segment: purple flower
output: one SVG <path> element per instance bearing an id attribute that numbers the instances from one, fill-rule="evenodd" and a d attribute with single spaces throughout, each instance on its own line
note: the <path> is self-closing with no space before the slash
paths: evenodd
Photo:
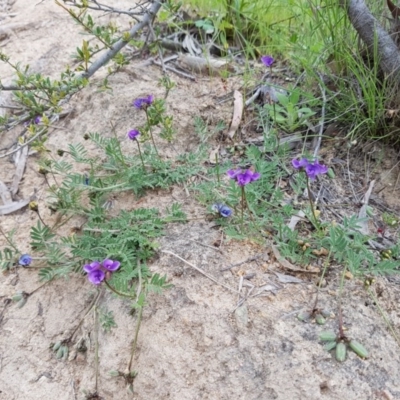
<path id="1" fill-rule="evenodd" d="M 262 56 L 261 59 L 262 63 L 267 67 L 271 67 L 274 62 L 274 58 L 273 57 L 269 55 L 264 55 L 266 56 Z"/>
<path id="2" fill-rule="evenodd" d="M 130 130 L 127 134 L 128 138 L 131 140 L 137 140 L 138 136 L 140 136 L 140 132 L 138 130 L 134 129 L 132 130 Z"/>
<path id="3" fill-rule="evenodd" d="M 36 116 L 33 121 L 35 125 L 36 124 L 39 124 L 41 122 L 42 118 L 40 116 Z"/>
<path id="4" fill-rule="evenodd" d="M 26 254 L 23 254 L 19 259 L 18 264 L 22 266 L 27 266 L 31 264 L 32 258 L 30 255 Z"/>
<path id="5" fill-rule="evenodd" d="M 232 215 L 232 211 L 229 207 L 224 204 L 220 203 L 216 203 L 212 205 L 212 210 L 219 213 L 221 216 L 226 218 Z"/>
<path id="6" fill-rule="evenodd" d="M 308 166 L 306 165 L 309 165 L 309 161 L 305 158 L 302 158 L 299 162 L 297 159 L 293 159 L 292 162 L 293 167 L 296 169 L 304 168 Z"/>
<path id="7" fill-rule="evenodd" d="M 325 165 L 321 165 L 316 161 L 312 164 L 308 164 L 305 169 L 308 176 L 311 180 L 315 180 L 316 176 L 318 175 L 327 173 L 328 169 Z"/>
<path id="8" fill-rule="evenodd" d="M 102 270 L 98 269 L 96 270 L 94 270 L 88 274 L 88 278 L 90 282 L 96 285 L 99 285 L 105 278 L 105 274 Z"/>
<path id="9" fill-rule="evenodd" d="M 95 261 L 89 264 L 85 264 L 83 267 L 84 271 L 88 273 L 88 278 L 91 283 L 98 285 L 105 279 L 109 279 L 114 271 L 118 270 L 120 266 L 120 262 L 109 259 L 105 259 L 102 263 Z"/>
<path id="10" fill-rule="evenodd" d="M 134 106 L 139 109 L 145 109 L 152 104 L 154 100 L 154 96 L 152 95 L 148 95 L 147 97 L 143 98 L 139 98 L 133 101 L 133 106 Z"/>
<path id="11" fill-rule="evenodd" d="M 227 171 L 227 175 L 232 179 L 236 180 L 239 186 L 244 186 L 250 183 L 259 179 L 261 175 L 259 175 L 261 174 L 250 169 L 243 171 L 240 169 L 236 169 L 238 170 L 229 170 Z"/>
<path id="12" fill-rule="evenodd" d="M 90 273 L 100 269 L 101 267 L 101 266 L 100 262 L 96 261 L 93 262 L 89 264 L 85 264 L 83 268 L 85 272 Z"/>
<path id="13" fill-rule="evenodd" d="M 120 262 L 118 261 L 114 261 L 110 259 L 106 259 L 102 262 L 102 266 L 108 271 L 113 272 L 120 268 Z"/>
<path id="14" fill-rule="evenodd" d="M 325 165 L 319 164 L 317 160 L 312 163 L 311 163 L 305 158 L 303 158 L 299 161 L 295 159 L 292 160 L 292 164 L 295 169 L 304 169 L 307 175 L 311 180 L 315 180 L 315 179 L 318 175 L 327 173 L 328 169 Z"/>

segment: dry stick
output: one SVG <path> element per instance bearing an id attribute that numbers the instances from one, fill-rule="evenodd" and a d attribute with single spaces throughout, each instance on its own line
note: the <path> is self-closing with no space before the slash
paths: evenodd
<path id="1" fill-rule="evenodd" d="M 159 57 L 161 64 L 163 74 L 166 75 L 167 73 L 163 56 L 160 45 L 157 45 L 157 48 Z M 151 24 L 148 24 L 148 27 L 150 32 L 152 36 L 153 41 L 156 41 L 156 35 Z"/>
<path id="2" fill-rule="evenodd" d="M 185 72 L 178 70 L 175 68 L 168 65 L 165 65 L 165 69 L 190 80 L 195 81 L 196 81 L 196 77 L 193 76 Z M 161 63 L 155 60 L 152 63 L 158 66 L 162 66 Z"/>
<path id="3" fill-rule="evenodd" d="M 211 280 L 215 283 L 235 293 L 239 293 L 238 291 L 222 283 L 218 282 L 215 278 L 204 271 L 198 267 L 182 258 L 174 253 L 166 250 L 162 250 L 163 253 L 169 254 L 179 259 L 193 268 Z"/>
<path id="4" fill-rule="evenodd" d="M 90 66 L 86 72 L 82 73 L 80 77 L 84 78 L 88 78 L 92 76 L 99 68 L 103 66 L 115 56 L 122 48 L 128 44 L 129 40 L 133 38 L 136 33 L 145 26 L 149 24 L 155 16 L 161 7 L 161 1 L 155 1 L 148 12 L 144 15 L 142 21 L 132 27 L 132 28 L 129 32 L 128 40 L 121 39 L 112 46 L 106 53 L 101 56 Z"/>
<path id="5" fill-rule="evenodd" d="M 76 7 L 81 9 L 84 8 L 91 9 L 95 11 L 104 11 L 105 13 L 122 14 L 128 15 L 133 18 L 137 20 L 136 14 L 137 15 L 141 15 L 138 12 L 122 10 L 111 7 L 107 5 L 98 3 L 99 2 L 94 1 L 94 3 L 99 7 L 89 6 L 91 5 L 84 6 L 77 4 L 73 3 L 68 5 Z"/>
<path id="6" fill-rule="evenodd" d="M 325 87 L 323 86 L 319 83 L 319 88 L 320 88 L 323 99 L 323 103 L 321 113 L 321 117 L 320 128 L 319 130 L 317 143 L 315 147 L 313 155 L 315 159 L 319 151 L 321 145 L 323 129 L 324 129 L 325 110 L 326 104 L 326 98 Z M 322 82 L 322 78 L 320 74 L 319 73 L 319 76 Z"/>
<path id="7" fill-rule="evenodd" d="M 224 255 L 224 252 L 220 249 L 214 246 L 208 245 L 192 239 L 188 239 L 191 241 L 202 246 L 212 249 L 219 252 Z"/>
<path id="8" fill-rule="evenodd" d="M 151 7 L 149 11 L 145 14 L 140 22 L 133 26 L 131 30 L 128 33 L 127 40 L 121 39 L 118 41 L 108 50 L 95 61 L 91 65 L 88 70 L 78 75 L 77 78 L 89 78 L 116 55 L 120 50 L 128 44 L 129 40 L 133 38 L 136 33 L 145 26 L 149 24 L 155 16 L 161 7 L 161 2 L 156 0 Z M 34 90 L 39 88 L 33 87 L 23 88 L 16 86 L 4 86 L 0 84 L 0 90 Z"/>
<path id="9" fill-rule="evenodd" d="M 263 253 L 255 256 L 253 256 L 245 260 L 231 265 L 222 269 L 220 269 L 221 272 L 232 269 L 232 268 L 240 266 L 247 263 L 259 260 L 265 253 Z"/>

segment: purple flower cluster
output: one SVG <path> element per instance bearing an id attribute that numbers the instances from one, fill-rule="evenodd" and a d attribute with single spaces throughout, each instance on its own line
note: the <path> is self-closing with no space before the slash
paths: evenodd
<path id="1" fill-rule="evenodd" d="M 274 62 L 274 58 L 273 57 L 269 55 L 264 55 L 266 56 L 262 56 L 261 59 L 262 62 L 265 66 L 270 68 Z"/>
<path id="2" fill-rule="evenodd" d="M 143 98 L 137 98 L 137 99 L 133 101 L 133 106 L 139 109 L 146 109 L 152 104 L 154 100 L 154 96 L 152 95 L 148 95 L 147 97 Z"/>
<path id="3" fill-rule="evenodd" d="M 229 170 L 228 169 L 227 174 L 231 179 L 236 180 L 237 184 L 242 187 L 250 183 L 259 179 L 261 175 L 259 174 L 261 173 L 256 172 L 251 169 L 244 170 L 240 169 L 235 169 L 237 170 Z"/>
<path id="4" fill-rule="evenodd" d="M 232 209 L 225 205 L 225 204 L 220 203 L 216 203 L 211 206 L 213 211 L 218 212 L 221 216 L 226 218 L 232 215 Z"/>
<path id="5" fill-rule="evenodd" d="M 138 130 L 134 129 L 132 130 L 131 130 L 127 133 L 127 137 L 131 140 L 138 140 L 136 139 L 140 136 L 140 132 Z"/>
<path id="6" fill-rule="evenodd" d="M 37 116 L 32 120 L 28 121 L 24 123 L 24 126 L 28 126 L 32 124 L 33 124 L 37 125 L 41 123 L 42 119 L 42 117 L 41 116 Z"/>
<path id="7" fill-rule="evenodd" d="M 328 172 L 328 168 L 324 165 L 320 164 L 316 160 L 312 163 L 311 163 L 305 158 L 303 158 L 299 160 L 295 159 L 292 160 L 292 164 L 294 168 L 300 170 L 304 170 L 309 178 L 312 180 L 316 180 L 315 179 L 318 175 L 327 173 Z"/>
<path id="8" fill-rule="evenodd" d="M 90 264 L 86 264 L 83 266 L 83 270 L 88 273 L 88 278 L 90 282 L 98 286 L 106 277 L 109 278 L 113 272 L 119 269 L 120 265 L 120 262 L 109 259 L 106 259 L 102 262 L 94 261 Z"/>

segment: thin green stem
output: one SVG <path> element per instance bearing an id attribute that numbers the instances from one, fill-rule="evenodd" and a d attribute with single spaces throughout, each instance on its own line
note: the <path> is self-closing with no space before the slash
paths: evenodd
<path id="1" fill-rule="evenodd" d="M 338 305 L 338 321 L 339 335 L 340 339 L 346 338 L 345 337 L 343 326 L 342 304 L 342 297 L 344 285 L 346 270 L 347 272 L 347 267 L 345 266 L 342 273 L 341 277 L 339 290 Z"/>
<path id="2" fill-rule="evenodd" d="M 20 251 L 18 249 L 9 238 L 4 232 L 0 226 L 0 232 L 12 248 L 18 253 L 20 253 Z"/>
<path id="3" fill-rule="evenodd" d="M 310 206 L 314 221 L 315 225 L 318 230 L 320 230 L 320 225 L 317 219 L 317 217 L 315 213 L 315 209 L 314 205 L 310 188 L 308 175 L 306 173 L 306 179 L 308 198 L 309 198 Z"/>
<path id="4" fill-rule="evenodd" d="M 154 139 L 150 122 L 147 110 L 145 110 L 147 122 L 150 135 L 153 145 L 154 148 L 158 157 L 159 157 L 158 151 L 155 143 Z"/>
<path id="5" fill-rule="evenodd" d="M 219 161 L 218 152 L 216 152 L 215 157 L 216 165 L 217 177 L 218 185 L 220 185 L 220 170 L 219 166 L 220 168 Z"/>
<path id="6" fill-rule="evenodd" d="M 99 312 L 97 306 L 94 307 L 95 317 L 95 390 L 96 394 L 98 392 L 99 372 L 99 316 Z"/>
<path id="7" fill-rule="evenodd" d="M 318 284 L 316 296 L 313 308 L 313 311 L 316 310 L 318 302 L 318 299 L 322 284 L 323 280 L 328 268 L 329 262 L 331 256 L 332 250 L 331 250 L 328 255 L 324 263 L 324 267 Z"/>
<path id="8" fill-rule="evenodd" d="M 138 140 L 136 140 L 137 144 L 140 157 L 143 168 L 143 170 L 145 170 L 145 166 L 141 150 L 140 144 Z"/>
<path id="9" fill-rule="evenodd" d="M 104 291 L 105 290 L 99 290 L 97 294 L 94 299 L 93 299 L 86 312 L 77 325 L 69 337 L 69 340 L 72 340 L 73 337 L 89 313 L 96 305 Z"/>
<path id="10" fill-rule="evenodd" d="M 131 355 L 128 367 L 128 371 L 131 371 L 133 360 L 137 345 L 138 336 L 140 328 L 143 310 L 143 306 L 144 305 L 140 306 L 137 323 L 136 325 L 134 341 L 132 345 L 132 348 Z"/>
<path id="11" fill-rule="evenodd" d="M 245 199 L 245 190 L 244 186 L 241 186 L 241 229 L 243 234 L 244 215 Z"/>
<path id="12" fill-rule="evenodd" d="M 366 287 L 366 289 L 369 295 L 370 295 L 378 309 L 383 319 L 394 338 L 399 347 L 400 347 L 400 339 L 389 320 L 389 319 L 381 307 L 375 294 L 371 291 L 369 287 Z"/>

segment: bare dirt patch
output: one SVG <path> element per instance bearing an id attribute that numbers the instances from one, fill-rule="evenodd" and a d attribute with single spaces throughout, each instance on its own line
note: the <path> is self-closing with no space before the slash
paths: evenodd
<path id="1" fill-rule="evenodd" d="M 397 344 L 389 333 L 376 307 L 363 290 L 362 282 L 350 281 L 346 284 L 343 311 L 346 326 L 370 351 L 371 357 L 364 361 L 351 352 L 346 363 L 339 364 L 318 342 L 318 332 L 337 326 L 333 318 L 322 328 L 312 323 L 300 323 L 296 318 L 297 312 L 310 306 L 315 292 L 315 277 L 311 274 L 299 275 L 300 283 L 281 283 L 275 272 L 285 273 L 265 248 L 244 242 L 228 241 L 210 221 L 198 219 L 186 224 L 171 225 L 163 238 L 159 240 L 160 249 L 151 266 L 152 271 L 167 275 L 174 287 L 160 296 L 152 295 L 145 309 L 134 366 L 139 373 L 134 384 L 135 394 L 128 394 L 122 381 L 109 376 L 109 370 L 126 370 L 135 327 L 135 318 L 129 316 L 130 304 L 106 291 L 102 301 L 115 316 L 117 327 L 109 333 L 99 332 L 99 396 L 104 399 L 300 399 L 400 399 L 400 361 Z M 39 284 L 36 271 L 20 268 L 4 273 L 0 281 L 0 296 L 4 301 L 0 332 L 0 398 L 6 400 L 39 399 L 82 399 L 83 390 L 93 391 L 95 387 L 95 345 L 94 318 L 87 318 L 77 334 L 85 340 L 88 350 L 69 361 L 56 360 L 48 345 L 71 332 L 80 314 L 91 301 L 92 289 L 84 276 L 73 276 L 68 280 L 58 280 L 40 290 L 20 310 L 6 300 L 17 291 L 33 291 Z M 164 95 L 157 83 L 162 73 L 154 66 L 141 68 L 136 60 L 110 79 L 111 92 L 99 93 L 96 86 L 105 76 L 101 70 L 93 79 L 91 85 L 73 98 L 69 105 L 71 114 L 57 123 L 50 135 L 48 145 L 54 155 L 59 148 L 66 150 L 68 143 L 83 142 L 84 133 L 95 132 L 110 137 L 113 128 L 124 145 L 124 152 L 136 151 L 125 136 L 143 117 L 130 106 L 133 99 L 146 94 Z M 34 3 L 24 0 L 9 2 L 3 0 L 0 4 L 1 27 L 14 24 L 0 44 L 2 50 L 17 62 L 27 63 L 40 72 L 53 75 L 69 62 L 70 53 L 81 41 L 78 30 L 67 14 L 51 2 Z M 216 105 L 212 97 L 223 95 L 226 89 L 219 78 L 199 77 L 197 83 L 174 77 L 177 87 L 169 94 L 169 111 L 175 115 L 177 138 L 174 147 L 160 142 L 160 149 L 166 156 L 190 150 L 194 146 L 193 119 L 196 115 L 209 116 L 211 121 L 223 120 L 228 124 L 232 112 L 231 104 Z M 115 210 L 155 205 L 162 210 L 177 201 L 182 203 L 185 213 L 200 218 L 204 212 L 184 187 L 176 187 L 172 192 L 153 192 L 143 199 L 124 193 L 113 199 Z M 3 231 L 17 229 L 16 237 L 22 251 L 29 252 L 29 228 L 37 222 L 37 214 L 24 210 L 0 219 Z M 381 277 L 377 283 L 382 289 L 379 299 L 397 331 L 400 324 L 398 286 Z M 47 193 L 43 178 L 37 171 L 35 154 L 30 158 L 18 196 L 25 198 L 37 188 L 39 202 L 45 203 Z M 244 275 L 241 297 L 249 293 L 251 287 L 273 287 L 246 301 L 237 309 L 239 295 L 214 283 L 183 262 L 162 250 L 171 251 L 200 268 L 236 291 Z M 321 304 L 336 312 L 337 276 L 333 273 L 321 295 Z M 10 159 L 1 159 L 1 180 L 8 183 L 12 180 L 14 167 Z M 18 129 L 2 138 L 2 147 L 9 145 L 20 134 Z M 247 260 L 257 254 L 263 255 L 256 261 L 251 261 L 225 271 L 220 271 L 232 264 Z M 11 71 L 1 63 L 0 74 L 2 80 L 12 79 Z M 50 225 L 56 218 L 46 211 L 41 215 Z M 211 247 L 222 238 L 221 247 Z M 115 2 L 122 7 L 128 2 Z"/>

